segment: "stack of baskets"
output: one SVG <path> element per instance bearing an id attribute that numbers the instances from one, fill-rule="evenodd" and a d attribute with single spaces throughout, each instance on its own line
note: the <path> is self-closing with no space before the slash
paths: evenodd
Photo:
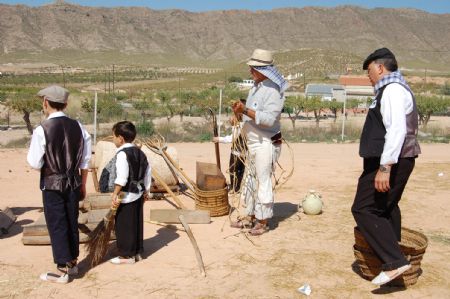
<path id="1" fill-rule="evenodd" d="M 207 191 L 199 189 L 195 184 L 194 187 L 195 191 L 194 193 L 196 209 L 202 210 L 206 210 L 210 211 L 210 216 L 213 217 L 222 216 L 228 214 L 230 206 L 228 200 L 228 191 L 227 187 L 217 190 Z"/>
<path id="2" fill-rule="evenodd" d="M 387 284 L 390 286 L 409 286 L 415 284 L 422 272 L 420 265 L 428 244 L 428 239 L 424 234 L 407 228 L 402 228 L 402 239 L 400 243 L 401 250 L 410 263 L 412 267 L 401 276 Z M 365 240 L 359 230 L 355 227 L 354 232 L 355 238 L 354 253 L 359 270 L 361 276 L 367 280 L 371 280 L 381 272 L 381 262 Z"/>

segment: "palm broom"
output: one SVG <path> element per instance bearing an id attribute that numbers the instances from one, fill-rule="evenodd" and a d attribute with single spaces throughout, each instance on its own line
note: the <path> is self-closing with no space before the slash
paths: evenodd
<path id="1" fill-rule="evenodd" d="M 88 252 L 88 259 L 90 262 L 91 267 L 94 267 L 100 263 L 106 254 L 112 231 L 114 229 L 115 219 L 115 215 L 118 209 L 112 206 L 111 208 L 100 223 L 98 225 L 89 235 L 89 239 L 85 246 Z"/>

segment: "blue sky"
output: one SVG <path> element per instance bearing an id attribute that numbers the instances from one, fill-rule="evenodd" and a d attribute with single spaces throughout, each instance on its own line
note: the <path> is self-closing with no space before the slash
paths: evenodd
<path id="1" fill-rule="evenodd" d="M 159 0 L 157 1 L 149 0 L 73 0 L 69 2 L 87 6 L 102 6 L 106 7 L 121 6 L 145 6 L 154 9 L 171 9 L 175 8 L 197 12 L 201 11 L 239 9 L 258 10 L 269 10 L 274 8 L 289 7 L 320 6 L 332 7 L 342 5 L 355 5 L 367 8 L 382 7 L 396 8 L 403 7 L 415 8 L 434 13 L 450 13 L 450 0 L 429 0 L 425 1 L 421 0 L 355 0 L 351 1 L 335 0 L 239 0 L 225 0 L 221 1 L 215 0 Z M 0 0 L 0 3 L 9 4 L 24 4 L 32 6 L 37 6 L 54 2 L 47 0 Z"/>

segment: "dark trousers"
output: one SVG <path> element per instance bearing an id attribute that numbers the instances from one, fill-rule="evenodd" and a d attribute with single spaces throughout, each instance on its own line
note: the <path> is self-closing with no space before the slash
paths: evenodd
<path id="1" fill-rule="evenodd" d="M 353 205 L 351 210 L 358 227 L 365 239 L 382 262 L 382 270 L 386 271 L 395 269 L 408 263 L 401 251 L 400 247 L 398 243 L 401 239 L 401 213 L 398 205 L 409 177 L 414 167 L 415 162 L 415 158 L 400 158 L 397 164 L 393 165 L 390 175 L 390 191 L 382 193 L 375 191 L 374 180 L 379 167 L 380 158 L 366 158 L 364 161 L 364 170 L 359 179 L 357 190 Z"/>
<path id="2" fill-rule="evenodd" d="M 78 225 L 79 205 L 80 191 L 78 187 L 76 190 L 63 192 L 48 190 L 42 190 L 43 198 L 44 212 L 51 243 L 54 261 L 57 264 L 62 266 L 75 259 L 79 256 L 79 240 Z"/>
<path id="3" fill-rule="evenodd" d="M 230 179 L 230 183 L 232 187 L 235 192 L 239 192 L 241 184 L 245 169 L 245 166 L 241 159 L 236 155 L 232 153 L 230 154 L 229 167 Z"/>
<path id="4" fill-rule="evenodd" d="M 143 196 L 137 200 L 129 203 L 120 204 L 115 217 L 115 230 L 119 255 L 125 257 L 131 257 L 143 252 Z"/>

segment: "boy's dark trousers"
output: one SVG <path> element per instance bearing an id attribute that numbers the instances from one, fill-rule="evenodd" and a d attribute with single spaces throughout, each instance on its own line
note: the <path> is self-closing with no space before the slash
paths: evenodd
<path id="1" fill-rule="evenodd" d="M 380 158 L 364 158 L 364 170 L 359 179 L 357 190 L 353 205 L 351 210 L 358 227 L 367 242 L 378 256 L 383 263 L 382 270 L 387 271 L 396 269 L 408 263 L 401 251 L 400 247 L 398 243 L 401 239 L 401 216 L 400 209 L 398 205 L 409 177 L 414 167 L 415 162 L 415 158 L 399 158 L 397 163 L 392 166 L 390 174 L 390 190 L 387 192 L 380 192 L 376 191 L 374 184 L 375 177 L 380 165 Z"/>
<path id="2" fill-rule="evenodd" d="M 143 195 L 140 198 L 130 203 L 120 204 L 115 217 L 115 230 L 119 255 L 125 257 L 133 257 L 137 254 L 141 254 L 143 251 Z"/>
<path id="3" fill-rule="evenodd" d="M 230 182 L 231 186 L 235 192 L 239 192 L 241 184 L 245 169 L 245 166 L 240 157 L 232 153 L 230 155 L 229 168 L 230 178 Z"/>
<path id="4" fill-rule="evenodd" d="M 77 190 L 63 192 L 51 190 L 42 190 L 43 198 L 44 212 L 51 243 L 54 261 L 57 264 L 62 266 L 78 257 L 79 253 L 79 243 L 78 222 L 79 208 L 80 188 L 75 189 Z"/>

